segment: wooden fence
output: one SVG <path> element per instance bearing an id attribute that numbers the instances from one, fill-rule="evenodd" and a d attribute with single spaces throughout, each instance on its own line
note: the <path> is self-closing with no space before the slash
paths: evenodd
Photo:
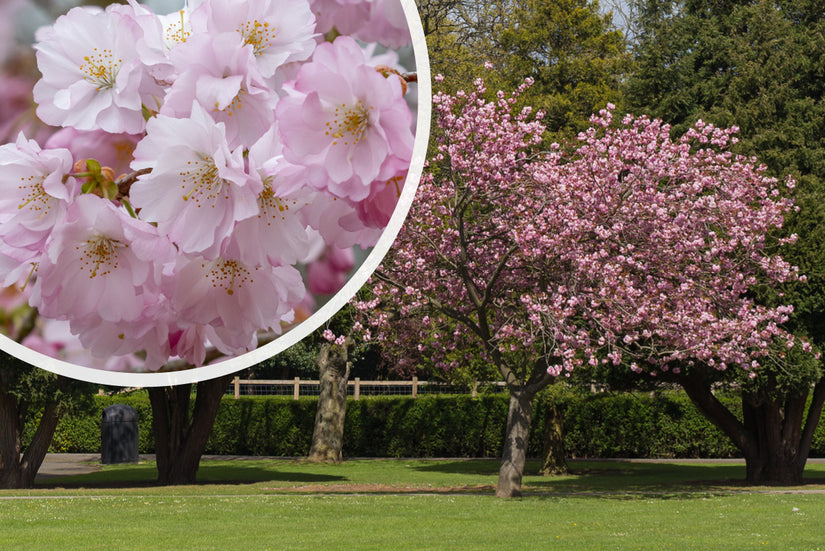
<path id="1" fill-rule="evenodd" d="M 456 385 L 440 382 L 420 381 L 414 376 L 412 380 L 400 381 L 363 381 L 356 377 L 348 382 L 348 392 L 355 400 L 359 400 L 362 395 L 374 396 L 379 395 L 403 395 L 415 398 L 422 394 L 470 394 L 475 397 L 481 389 L 479 382 L 469 386 Z M 287 395 L 291 394 L 296 401 L 301 396 L 315 396 L 319 395 L 320 381 L 297 378 L 282 380 L 258 380 L 242 379 L 235 377 L 229 389 L 237 400 L 241 395 Z M 504 391 L 505 386 L 504 382 L 484 383 L 484 389 L 496 392 Z"/>

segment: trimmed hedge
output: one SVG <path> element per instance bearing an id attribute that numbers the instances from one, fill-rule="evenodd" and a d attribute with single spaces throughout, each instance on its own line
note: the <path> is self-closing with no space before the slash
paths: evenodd
<path id="1" fill-rule="evenodd" d="M 699 413 L 683 393 L 578 395 L 567 392 L 543 395 L 537 399 L 528 453 L 535 457 L 541 454 L 546 413 L 551 403 L 558 403 L 563 411 L 566 452 L 573 457 L 729 457 L 737 454 L 729 440 Z M 509 401 L 504 395 L 486 395 L 478 397 L 441 395 L 418 397 L 362 397 L 360 401 L 348 400 L 343 453 L 349 457 L 500 457 Z M 228 396 L 223 399 L 205 453 L 212 454 L 302 456 L 307 454 L 310 446 L 317 401 L 312 398 L 293 399 L 286 397 L 243 397 L 237 400 Z M 150 404 L 145 393 L 119 396 L 95 396 L 93 407 L 84 415 L 65 416 L 60 420 L 51 448 L 53 452 L 100 453 L 100 420 L 104 408 L 115 403 L 131 405 L 139 414 L 139 453 L 154 453 Z M 819 429 L 811 456 L 821 456 L 825 451 L 825 430 Z M 738 410 L 736 397 L 722 398 L 728 407 Z"/>
<path id="2" fill-rule="evenodd" d="M 227 455 L 257 455 L 296 456 L 307 455 L 310 446 L 316 409 L 316 400 L 311 398 L 302 398 L 297 401 L 287 397 L 246 397 L 236 400 L 231 397 L 224 397 L 219 410 L 205 453 Z"/>
<path id="3" fill-rule="evenodd" d="M 106 407 L 115 404 L 124 404 L 135 408 L 138 414 L 139 448 L 139 453 L 154 453 L 154 435 L 152 429 L 152 413 L 147 394 L 136 394 L 134 395 L 108 396 L 95 396 L 92 407 L 82 414 L 66 415 L 62 416 L 59 422 L 50 447 L 50 452 L 81 453 L 100 453 L 101 443 L 101 422 L 103 411 Z M 28 438 L 24 437 L 26 442 L 35 428 L 30 423 L 27 427 Z"/>
<path id="4" fill-rule="evenodd" d="M 561 400 L 563 405 L 566 452 L 574 457 L 667 457 L 678 458 L 701 457 L 706 458 L 735 456 L 739 453 L 726 436 L 703 416 L 683 393 L 677 392 L 653 396 L 636 394 L 605 394 L 585 396 L 564 396 Z M 720 397 L 721 401 L 736 414 L 741 411 L 739 400 L 733 397 Z M 531 439 L 531 454 L 540 451 L 533 448 L 534 439 Z"/>

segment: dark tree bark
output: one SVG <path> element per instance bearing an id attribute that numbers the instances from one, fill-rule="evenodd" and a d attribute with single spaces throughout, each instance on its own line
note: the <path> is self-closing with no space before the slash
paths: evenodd
<path id="1" fill-rule="evenodd" d="M 8 392 L 3 381 L 0 381 L 0 489 L 16 489 L 33 487 L 35 478 L 49 448 L 59 419 L 60 407 L 57 401 L 45 403 L 39 424 L 31 441 L 25 452 L 21 454 L 22 446 L 22 437 L 29 406 L 27 402 Z M 61 386 L 68 381 L 59 375 L 56 383 Z"/>
<path id="2" fill-rule="evenodd" d="M 335 345 L 329 342 L 322 345 L 316 363 L 319 370 L 320 391 L 310 452 L 307 459 L 312 462 L 328 462 L 337 463 L 342 461 L 342 454 L 346 404 L 347 386 L 350 369 L 348 358 L 348 347 L 351 339 L 347 339 L 347 343 L 343 345 Z"/>
<path id="3" fill-rule="evenodd" d="M 194 406 L 190 412 L 191 383 L 174 387 L 158 387 L 149 389 L 149 395 L 152 408 L 159 484 L 170 485 L 191 484 L 195 483 L 199 463 L 212 429 L 222 397 L 234 374 L 229 374 L 214 379 L 198 382 Z"/>
<path id="4" fill-rule="evenodd" d="M 547 410 L 544 431 L 543 463 L 540 472 L 543 475 L 560 475 L 569 473 L 564 445 L 563 414 L 560 407 L 556 404 L 549 404 Z"/>
<path id="5" fill-rule="evenodd" d="M 521 496 L 522 480 L 526 458 L 530 428 L 533 412 L 533 399 L 536 393 L 522 387 L 511 387 L 510 392 L 510 397 L 506 433 L 496 492 L 496 496 L 505 498 Z"/>
<path id="6" fill-rule="evenodd" d="M 6 489 L 17 488 L 33 488 L 35 478 L 48 450 L 59 419 L 57 403 L 49 403 L 45 407 L 38 426 L 30 444 L 21 456 L 21 439 L 25 415 L 18 407 L 17 400 L 12 396 L 0 391 L 0 424 L 3 428 L 0 432 L 0 488 Z"/>
<path id="7" fill-rule="evenodd" d="M 680 382 L 690 398 L 705 416 L 729 437 L 746 460 L 746 481 L 753 484 L 797 485 L 803 483 L 803 472 L 809 454 L 814 432 L 820 418 L 825 398 L 825 380 L 820 380 L 814 387 L 811 402 L 806 415 L 805 406 L 809 393 L 804 391 L 787 394 L 782 402 L 767 397 L 747 394 L 742 395 L 743 421 L 739 421 L 713 394 L 709 384 L 699 378 L 685 376 Z"/>
<path id="8" fill-rule="evenodd" d="M 554 381 L 553 377 L 548 374 L 546 364 L 543 360 L 536 363 L 532 366 L 525 380 L 517 376 L 504 362 L 496 349 L 490 349 L 491 354 L 503 379 L 507 384 L 510 396 L 507 425 L 496 492 L 496 496 L 504 498 L 520 496 L 523 476 L 529 441 L 529 436 L 533 413 L 533 400 L 538 393 Z"/>

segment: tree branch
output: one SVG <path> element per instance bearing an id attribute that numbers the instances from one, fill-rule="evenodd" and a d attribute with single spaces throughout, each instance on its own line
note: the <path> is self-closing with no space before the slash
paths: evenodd
<path id="1" fill-rule="evenodd" d="M 118 189 L 118 194 L 116 198 L 118 201 L 124 197 L 128 197 L 130 191 L 131 185 L 137 181 L 139 176 L 151 173 L 152 169 L 150 168 L 145 168 L 126 175 L 115 181 Z"/>
<path id="2" fill-rule="evenodd" d="M 494 269 L 493 273 L 488 281 L 481 298 L 481 305 L 486 307 L 492 298 L 491 289 L 495 284 L 497 279 L 500 276 L 509 258 L 520 248 L 516 245 L 512 245 L 503 255 Z"/>

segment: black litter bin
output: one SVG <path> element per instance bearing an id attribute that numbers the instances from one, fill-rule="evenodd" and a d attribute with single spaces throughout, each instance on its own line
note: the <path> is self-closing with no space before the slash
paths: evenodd
<path id="1" fill-rule="evenodd" d="M 137 412 L 133 407 L 122 404 L 115 404 L 104 409 L 101 422 L 101 446 L 102 464 L 138 462 L 138 419 Z"/>

